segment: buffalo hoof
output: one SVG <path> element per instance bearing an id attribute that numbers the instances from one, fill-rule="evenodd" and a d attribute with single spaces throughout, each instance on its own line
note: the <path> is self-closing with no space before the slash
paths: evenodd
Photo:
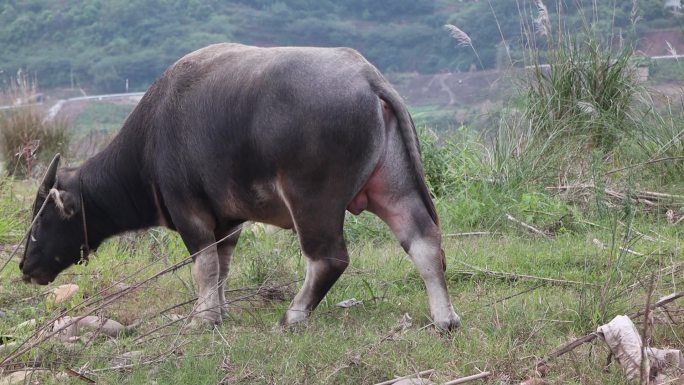
<path id="1" fill-rule="evenodd" d="M 285 314 L 280 320 L 279 324 L 282 328 L 290 330 L 298 330 L 305 326 L 308 319 L 308 312 L 298 311 L 292 310 L 288 310 Z"/>
<path id="2" fill-rule="evenodd" d="M 211 329 L 219 325 L 223 322 L 221 317 L 208 317 L 204 314 L 194 316 L 192 320 L 189 325 L 190 328 L 198 330 Z"/>
<path id="3" fill-rule="evenodd" d="M 454 331 L 458 329 L 461 325 L 460 317 L 454 313 L 447 318 L 442 320 L 435 320 L 434 323 L 435 327 L 441 332 L 449 333 Z"/>

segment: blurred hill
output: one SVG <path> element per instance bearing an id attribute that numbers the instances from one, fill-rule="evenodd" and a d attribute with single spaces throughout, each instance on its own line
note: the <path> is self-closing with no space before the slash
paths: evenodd
<path id="1" fill-rule="evenodd" d="M 228 0 L 81 0 L 59 1 L 37 0 L 6 0 L 0 4 L 0 79 L 12 76 L 20 69 L 38 80 L 41 88 L 66 87 L 81 87 L 91 92 L 143 91 L 176 59 L 186 53 L 212 43 L 229 41 L 268 46 L 282 45 L 350 46 L 359 50 L 385 73 L 405 73 L 432 74 L 497 68 L 522 62 L 521 25 L 531 25 L 538 12 L 533 1 L 424 0 Z M 568 29 L 589 19 L 595 28 L 604 30 L 608 35 L 618 33 L 623 40 L 637 43 L 644 32 L 654 28 L 668 28 L 681 36 L 681 15 L 666 9 L 664 0 L 639 0 L 637 14 L 632 11 L 632 3 L 599 5 L 593 10 L 590 4 L 580 8 L 555 9 L 555 1 L 546 1 L 552 18 L 560 12 Z M 481 65 L 470 49 L 458 46 L 442 27 L 445 23 L 453 23 L 468 33 L 482 60 Z M 633 23 L 636 14 L 640 18 L 636 28 Z"/>

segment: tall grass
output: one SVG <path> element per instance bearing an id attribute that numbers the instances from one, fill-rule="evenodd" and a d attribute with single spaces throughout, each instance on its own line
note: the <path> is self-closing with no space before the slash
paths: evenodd
<path id="1" fill-rule="evenodd" d="M 643 153 L 644 163 L 652 162 L 657 165 L 647 168 L 648 173 L 652 179 L 660 180 L 661 183 L 667 184 L 672 183 L 681 184 L 684 173 L 684 106 L 675 109 L 668 102 L 664 111 L 659 113 L 654 111 L 645 123 L 646 127 L 641 133 L 640 140 L 637 141 L 635 148 Z"/>
<path id="2" fill-rule="evenodd" d="M 16 101 L 20 103 L 15 109 L 0 113 L 0 152 L 9 175 L 23 177 L 32 177 L 35 172 L 35 166 L 45 164 L 51 160 L 55 153 L 66 153 L 69 147 L 70 133 L 65 122 L 56 120 L 48 121 L 36 107 L 26 101 L 34 100 L 37 93 L 37 82 L 29 80 L 26 76 L 19 76 L 10 80 L 10 86 L 4 93 L 5 99 Z"/>
<path id="3" fill-rule="evenodd" d="M 55 153 L 65 153 L 69 150 L 70 135 L 67 124 L 60 122 L 45 122 L 41 114 L 34 109 L 28 107 L 22 108 L 0 115 L 0 135 L 2 147 L 2 155 L 6 163 L 6 170 L 9 175 L 21 177 L 33 177 L 36 173 L 36 166 L 47 164 Z"/>

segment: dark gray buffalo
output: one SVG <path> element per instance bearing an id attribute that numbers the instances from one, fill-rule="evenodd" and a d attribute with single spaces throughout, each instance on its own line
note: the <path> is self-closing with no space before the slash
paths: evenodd
<path id="1" fill-rule="evenodd" d="M 434 324 L 443 329 L 452 329 L 460 324 L 448 297 L 438 218 L 424 180 L 415 128 L 401 98 L 374 66 L 354 50 L 343 48 L 260 48 L 234 44 L 217 44 L 195 51 L 177 61 L 149 89 L 109 146 L 78 168 L 50 169 L 35 201 L 34 212 L 49 200 L 33 228 L 20 266 L 26 281 L 47 285 L 61 272 L 109 237 L 127 231 L 163 225 L 179 232 L 190 253 L 197 253 L 192 271 L 200 292 L 196 309 L 203 321 L 220 322 L 224 299 L 223 288 L 239 231 L 217 245 L 212 245 L 249 220 L 295 229 L 308 262 L 305 281 L 283 318 L 284 325 L 304 321 L 347 267 L 349 259 L 343 236 L 345 209 L 355 214 L 368 210 L 386 222 L 414 262 L 426 286 Z"/>

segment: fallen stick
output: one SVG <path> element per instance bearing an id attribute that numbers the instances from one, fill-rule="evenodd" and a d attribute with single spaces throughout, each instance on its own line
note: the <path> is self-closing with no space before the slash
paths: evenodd
<path id="1" fill-rule="evenodd" d="M 658 198 L 682 199 L 684 199 L 684 196 L 680 195 L 671 194 L 655 192 L 645 191 L 639 191 L 637 196 L 644 197 L 647 199 Z"/>
<path id="2" fill-rule="evenodd" d="M 72 377 L 73 377 L 82 381 L 89 384 L 96 384 L 96 381 L 93 380 L 78 372 L 74 370 L 69 368 L 65 368 L 64 372 L 67 376 Z"/>
<path id="3" fill-rule="evenodd" d="M 623 252 L 642 257 L 646 255 L 630 249 L 623 247 L 619 247 L 619 250 Z M 606 247 L 604 243 L 599 240 L 595 238 L 592 241 L 592 243 L 601 249 L 605 249 Z"/>
<path id="4" fill-rule="evenodd" d="M 563 355 L 573 350 L 579 346 L 592 341 L 598 337 L 598 335 L 595 331 L 586 335 L 571 341 L 555 349 L 544 358 L 536 363 L 535 368 L 537 369 L 545 365 L 550 361 Z M 679 298 L 684 297 L 684 291 L 673 293 L 660 299 L 660 300 L 644 309 L 640 310 L 627 316 L 631 319 L 642 316 L 648 311 L 661 307 Z"/>
<path id="5" fill-rule="evenodd" d="M 545 233 L 537 229 L 532 226 L 521 221 L 515 218 L 509 214 L 506 214 L 507 219 L 539 235 L 541 235 L 545 237 L 549 236 Z"/>
<path id="6" fill-rule="evenodd" d="M 562 190 L 583 189 L 588 189 L 596 187 L 592 184 L 581 184 L 579 185 L 570 185 L 552 186 L 548 186 L 544 188 L 547 190 Z"/>
<path id="7" fill-rule="evenodd" d="M 458 262 L 471 269 L 476 271 L 455 271 L 455 273 L 470 275 L 475 275 L 478 273 L 489 275 L 500 278 L 514 279 L 533 280 L 547 282 L 552 284 L 565 285 L 580 285 L 597 286 L 599 285 L 570 280 L 558 279 L 514 273 L 494 271 L 482 268 L 460 261 Z"/>
<path id="8" fill-rule="evenodd" d="M 604 173 L 604 175 L 609 175 L 618 172 L 633 168 L 644 166 L 650 164 L 664 161 L 675 160 L 684 160 L 684 156 L 676 156 L 672 157 L 667 157 L 651 160 L 645 162 L 616 169 L 608 171 L 609 172 Z"/>
<path id="9" fill-rule="evenodd" d="M 475 232 L 465 232 L 459 233 L 445 234 L 444 237 L 453 237 L 472 236 L 483 236 L 497 234 L 492 232 L 486 231 L 477 231 Z"/>
<path id="10" fill-rule="evenodd" d="M 434 369 L 431 369 L 423 371 L 416 373 L 400 377 L 399 377 L 389 380 L 375 384 L 376 385 L 390 385 L 401 380 L 413 378 L 420 378 L 423 376 L 431 374 L 434 372 Z"/>
<path id="11" fill-rule="evenodd" d="M 486 371 L 481 373 L 457 379 L 444 383 L 443 385 L 452 385 L 461 384 L 485 378 L 491 375 L 492 374 L 490 371 Z"/>

